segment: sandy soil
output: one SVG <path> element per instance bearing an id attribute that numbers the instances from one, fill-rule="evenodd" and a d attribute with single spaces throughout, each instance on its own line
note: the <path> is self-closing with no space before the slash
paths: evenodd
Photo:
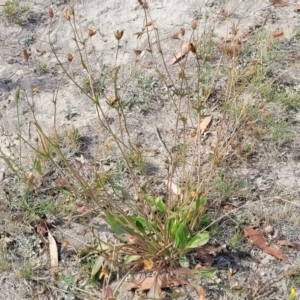
<path id="1" fill-rule="evenodd" d="M 32 85 L 38 87 L 35 104 L 36 116 L 49 134 L 53 130 L 54 110 L 52 100 L 54 88 L 59 84 L 56 125 L 64 130 L 74 125 L 89 142 L 85 154 L 87 158 L 95 156 L 97 145 L 104 144 L 108 136 L 100 132 L 96 114 L 90 102 L 62 72 L 49 46 L 48 37 L 52 41 L 60 59 L 67 65 L 66 56 L 68 52 L 73 53 L 75 58 L 70 66 L 70 71 L 78 82 L 82 83 L 86 75 L 82 69 L 70 27 L 63 15 L 67 7 L 62 0 L 52 0 L 54 15 L 50 29 L 47 14 L 49 3 L 41 0 L 19 2 L 29 6 L 29 11 L 24 18 L 24 25 L 20 26 L 7 21 L 0 6 L 0 140 L 1 149 L 12 157 L 12 149 L 18 145 L 17 135 L 18 123 L 16 116 L 16 105 L 13 94 L 16 87 L 20 84 L 23 89 L 29 91 Z M 106 68 L 111 68 L 116 65 L 121 65 L 120 85 L 128 85 L 125 97 L 134 104 L 128 108 L 128 126 L 133 141 L 142 144 L 145 149 L 159 149 L 159 155 L 150 158 L 153 172 L 157 172 L 158 181 L 165 179 L 166 171 L 161 166 L 167 155 L 157 138 L 155 127 L 161 131 L 167 147 L 172 148 L 171 144 L 176 112 L 167 99 L 163 85 L 151 69 L 153 63 L 147 49 L 147 39 L 138 40 L 136 35 L 144 25 L 144 13 L 136 0 L 121 1 L 101 0 L 82 1 L 78 0 L 75 5 L 76 17 L 83 33 L 92 28 L 97 31 L 92 40 L 87 42 L 87 50 L 90 54 L 93 71 L 101 76 Z M 187 31 L 184 38 L 187 42 L 191 32 L 190 23 L 195 19 L 199 19 L 199 35 L 209 27 L 215 31 L 216 39 L 220 40 L 229 38 L 232 23 L 239 24 L 240 33 L 245 32 L 256 26 L 262 26 L 272 32 L 283 28 L 286 40 L 292 39 L 299 26 L 299 14 L 290 6 L 275 8 L 268 0 L 258 1 L 251 0 L 243 1 L 191 0 L 153 1 L 148 2 L 152 18 L 159 30 L 162 52 L 168 63 L 181 46 L 182 40 L 174 40 L 168 38 L 182 27 Z M 251 163 L 251 168 L 248 162 L 232 169 L 233 176 L 244 178 L 255 191 L 252 196 L 255 201 L 250 207 L 249 218 L 255 223 L 264 220 L 265 224 L 273 222 L 278 234 L 297 241 L 299 228 L 299 207 L 283 205 L 273 197 L 278 190 L 289 199 L 298 199 L 299 159 L 294 158 L 299 148 L 299 140 L 296 136 L 292 149 L 274 149 L 272 144 L 257 143 L 260 151 Z M 215 265 L 220 268 L 219 284 L 209 282 L 205 287 L 209 292 L 209 299 L 247 299 L 236 290 L 231 289 L 234 285 L 251 287 L 266 284 L 259 299 L 286 299 L 292 283 L 289 279 L 281 275 L 299 264 L 300 256 L 292 250 L 288 251 L 292 264 L 286 265 L 249 246 L 247 250 L 250 257 L 241 253 L 237 255 L 225 254 L 216 258 Z M 37 296 L 31 297 L 34 287 L 11 273 L 2 273 L 0 299 L 38 299 Z M 135 82 L 127 80 L 126 75 L 137 58 L 134 50 L 140 50 L 139 66 L 141 78 L 145 80 L 151 96 L 142 93 L 142 89 L 135 93 Z M 36 137 L 27 103 L 23 98 L 19 104 L 21 128 L 23 136 L 32 140 Z M 74 242 L 77 249 L 90 242 L 91 236 L 82 234 L 75 221 L 62 228 L 63 234 L 76 237 Z M 225 242 L 236 228 L 225 228 L 230 220 L 226 220 L 221 224 L 222 236 L 214 238 L 219 243 Z M 9 174 L 4 163 L 0 162 L 0 185 L 7 186 L 8 180 L 5 174 Z M 117 44 L 114 34 L 115 30 L 124 30 L 124 36 L 120 42 L 119 54 L 116 61 L 115 56 Z M 28 66 L 20 54 L 27 45 L 30 50 L 31 56 Z M 77 299 L 74 295 L 57 297 L 45 295 L 41 292 L 41 299 Z M 299 129 L 299 112 L 290 117 L 294 122 L 293 132 Z M 295 70 L 288 73 L 294 81 L 293 85 L 298 86 L 300 77 Z M 238 269 L 236 275 L 230 277 L 225 274 L 230 267 Z M 103 231 L 107 231 L 97 218 L 92 218 L 91 223 L 95 223 Z M 156 49 L 156 64 L 161 67 L 164 63 Z M 43 73 L 39 74 L 38 62 L 44 62 L 46 66 Z M 117 299 L 133 299 L 132 293 L 125 293 Z M 171 74 L 179 71 L 177 65 L 168 67 Z M 189 299 L 197 299 L 196 295 L 188 287 Z M 116 122 L 115 114 L 108 112 L 107 117 Z M 69 108 L 73 111 L 70 119 L 66 118 L 66 112 Z M 271 213 L 273 221 L 266 220 L 265 216 Z M 211 128 L 211 137 L 213 141 L 215 123 Z M 281 64 L 282 71 L 288 69 L 288 64 Z M 192 130 L 193 120 L 189 120 L 187 126 Z M 57 239 L 63 239 L 58 230 L 55 234 Z M 108 95 L 112 91 L 109 85 L 106 89 Z M 224 12 L 229 16 L 225 19 L 221 17 Z M 28 152 L 23 152 L 24 160 L 28 156 Z M 269 297 L 267 289 L 273 289 Z M 0 228 L 0 235 L 6 228 Z M 69 261 L 64 261 L 66 269 Z M 44 55 L 40 56 L 41 51 L 46 51 Z M 145 79 L 143 73 L 147 73 Z"/>

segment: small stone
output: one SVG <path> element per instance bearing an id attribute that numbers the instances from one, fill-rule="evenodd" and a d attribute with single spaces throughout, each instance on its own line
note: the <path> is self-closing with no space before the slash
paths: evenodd
<path id="1" fill-rule="evenodd" d="M 269 226 L 265 227 L 263 231 L 265 232 L 263 233 L 269 234 L 273 234 L 274 232 L 274 228 L 272 226 L 268 225 Z"/>

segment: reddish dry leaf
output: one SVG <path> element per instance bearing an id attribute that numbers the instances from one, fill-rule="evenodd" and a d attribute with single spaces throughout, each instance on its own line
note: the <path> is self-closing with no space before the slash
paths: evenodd
<path id="1" fill-rule="evenodd" d="M 102 292 L 102 300 L 111 300 L 115 299 L 113 297 L 113 291 L 111 287 L 109 286 L 108 286 L 104 288 Z"/>
<path id="2" fill-rule="evenodd" d="M 192 275 L 193 273 L 191 269 L 182 267 L 180 268 L 170 269 L 170 273 L 178 275 Z"/>
<path id="3" fill-rule="evenodd" d="M 268 0 L 273 4 L 274 4 L 275 7 L 281 7 L 289 5 L 290 4 L 282 0 Z"/>
<path id="4" fill-rule="evenodd" d="M 211 267 L 213 263 L 213 260 L 211 256 L 208 252 L 204 247 L 200 247 L 196 249 L 196 251 L 201 261 L 205 267 Z"/>
<path id="5" fill-rule="evenodd" d="M 136 289 L 140 291 L 150 290 L 155 280 L 157 280 L 157 285 L 158 283 L 160 288 L 169 288 L 188 284 L 188 282 L 177 276 L 178 277 L 172 276 L 168 276 L 164 275 L 166 276 L 160 276 L 150 277 L 143 279 L 138 280 L 134 280 L 130 282 L 124 283 L 126 289 L 129 290 Z"/>
<path id="6" fill-rule="evenodd" d="M 206 300 L 207 298 L 206 297 L 206 293 L 203 287 L 200 287 L 199 291 L 198 289 L 198 300 Z"/>
<path id="7" fill-rule="evenodd" d="M 206 129 L 210 123 L 212 119 L 212 116 L 208 116 L 204 118 L 200 124 L 200 134 L 203 134 Z"/>
<path id="8" fill-rule="evenodd" d="M 190 50 L 192 50 L 192 43 L 187 42 L 189 43 L 184 43 L 182 46 L 181 51 L 175 55 L 174 56 L 174 57 L 170 62 L 169 64 L 172 65 L 179 62 L 180 61 L 185 57 Z"/>
<path id="9" fill-rule="evenodd" d="M 265 239 L 261 233 L 253 228 L 248 226 L 244 226 L 243 228 L 245 233 L 245 236 L 249 238 L 250 241 L 264 252 L 273 256 L 277 258 L 277 259 L 281 259 L 284 263 L 289 263 L 289 262 L 288 258 L 278 249 L 270 246 L 269 247 Z"/>
<path id="10" fill-rule="evenodd" d="M 300 251 L 300 244 L 298 243 L 293 242 L 285 240 L 279 240 L 278 243 L 279 245 L 284 246 L 288 246 L 293 248 L 299 251 Z"/>
<path id="11" fill-rule="evenodd" d="M 273 37 L 276 38 L 284 35 L 284 33 L 282 29 L 278 30 L 277 31 L 273 33 Z"/>
<path id="12" fill-rule="evenodd" d="M 162 293 L 158 280 L 158 278 L 156 277 L 147 295 L 149 299 L 162 299 Z"/>
<path id="13" fill-rule="evenodd" d="M 48 240 L 49 244 L 50 260 L 51 272 L 53 276 L 57 276 L 56 275 L 58 271 L 58 251 L 56 242 L 50 231 L 48 231 Z"/>

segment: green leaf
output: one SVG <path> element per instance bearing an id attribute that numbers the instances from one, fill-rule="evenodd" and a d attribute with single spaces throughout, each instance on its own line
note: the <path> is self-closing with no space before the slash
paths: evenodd
<path id="1" fill-rule="evenodd" d="M 175 220 L 174 218 L 170 218 L 168 221 L 167 226 L 167 230 L 169 238 L 172 238 L 172 236 L 174 228 L 174 224 Z"/>
<path id="2" fill-rule="evenodd" d="M 186 226 L 182 223 L 180 223 L 176 231 L 175 237 L 175 241 L 178 248 L 181 249 L 185 248 L 188 240 L 189 232 Z"/>
<path id="3" fill-rule="evenodd" d="M 93 266 L 91 273 L 91 277 L 93 277 L 99 272 L 102 267 L 104 263 L 104 257 L 100 256 L 96 259 L 96 260 Z"/>
<path id="4" fill-rule="evenodd" d="M 136 220 L 135 223 L 136 226 L 139 231 L 143 233 L 146 233 L 143 225 L 139 220 Z"/>
<path id="5" fill-rule="evenodd" d="M 199 233 L 194 236 L 190 239 L 189 240 L 187 244 L 187 248 L 190 249 L 199 247 L 205 245 L 209 240 L 209 233 L 206 231 Z"/>
<path id="6" fill-rule="evenodd" d="M 128 264 L 128 263 L 137 261 L 142 258 L 141 257 L 140 255 L 131 255 L 129 256 L 128 256 L 124 262 L 124 265 Z"/>
<path id="7" fill-rule="evenodd" d="M 107 221 L 113 233 L 117 234 L 115 235 L 120 235 L 128 232 L 124 227 L 119 224 L 114 216 L 109 213 L 106 212 L 106 215 Z"/>
<path id="8" fill-rule="evenodd" d="M 217 271 L 217 268 L 201 268 L 200 271 L 202 277 L 211 279 L 211 278 L 215 276 Z"/>
<path id="9" fill-rule="evenodd" d="M 198 210 L 200 206 L 202 206 L 206 201 L 206 197 L 205 196 L 201 196 L 200 198 L 196 200 L 196 210 Z"/>
<path id="10" fill-rule="evenodd" d="M 183 256 L 179 258 L 179 263 L 181 267 L 185 268 L 189 268 L 189 262 L 186 256 Z"/>
<path id="11" fill-rule="evenodd" d="M 155 200 L 155 205 L 160 212 L 165 212 L 166 208 L 166 205 L 163 201 L 161 197 L 157 197 Z"/>

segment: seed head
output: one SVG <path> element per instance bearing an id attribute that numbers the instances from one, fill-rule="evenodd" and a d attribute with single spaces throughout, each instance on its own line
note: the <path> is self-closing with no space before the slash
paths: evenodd
<path id="1" fill-rule="evenodd" d="M 119 40 L 122 38 L 124 31 L 122 30 L 119 31 L 118 29 L 114 34 L 116 39 Z"/>

